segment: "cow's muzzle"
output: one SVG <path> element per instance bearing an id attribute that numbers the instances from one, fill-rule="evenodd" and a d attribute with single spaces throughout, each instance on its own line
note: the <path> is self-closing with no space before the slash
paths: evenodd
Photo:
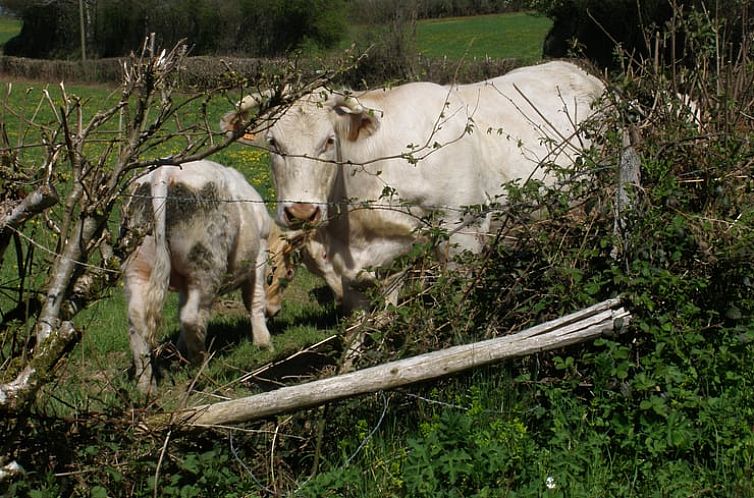
<path id="1" fill-rule="evenodd" d="M 319 206 L 309 203 L 294 203 L 285 207 L 283 211 L 286 224 L 291 227 L 316 223 L 320 221 L 322 217 L 322 211 Z"/>

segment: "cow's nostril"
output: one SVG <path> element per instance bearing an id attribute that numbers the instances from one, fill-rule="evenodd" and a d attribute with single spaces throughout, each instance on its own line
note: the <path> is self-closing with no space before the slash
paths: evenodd
<path id="1" fill-rule="evenodd" d="M 283 211 L 285 220 L 288 225 L 293 225 L 318 222 L 322 216 L 322 211 L 319 206 L 308 203 L 296 203 L 285 207 Z"/>
<path id="2" fill-rule="evenodd" d="M 292 211 L 289 207 L 285 207 L 283 211 L 284 211 L 285 220 L 288 224 L 292 224 L 294 223 L 296 218 L 295 217 Z"/>
<path id="3" fill-rule="evenodd" d="M 321 213 L 319 206 L 316 206 L 313 213 L 311 215 L 308 220 L 310 222 L 316 222 L 320 219 Z"/>

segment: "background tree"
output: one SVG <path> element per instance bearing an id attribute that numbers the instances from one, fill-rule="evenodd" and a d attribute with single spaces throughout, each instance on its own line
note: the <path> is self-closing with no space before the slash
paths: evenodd
<path id="1" fill-rule="evenodd" d="M 2 0 L 2 5 L 22 19 L 23 23 L 21 33 L 7 42 L 4 47 L 4 54 L 37 58 L 46 57 L 60 57 L 79 52 L 80 48 L 78 6 L 78 2 L 72 2 L 68 0 L 33 0 L 26 2 L 15 0 Z"/>
<path id="2" fill-rule="evenodd" d="M 421 18 L 432 18 L 456 16 L 480 15 L 525 10 L 528 6 L 526 0 L 422 0 L 420 3 L 420 9 L 419 13 Z"/>
<path id="3" fill-rule="evenodd" d="M 193 55 L 222 53 L 226 55 L 269 56 L 281 55 L 305 45 L 320 48 L 333 48 L 345 34 L 346 15 L 345 0 L 142 0 L 86 0 L 87 52 L 99 57 L 123 56 L 139 48 L 145 36 L 154 31 L 162 44 L 171 45 L 183 39 L 191 39 Z M 79 1 L 65 0 L 35 0 L 25 3 L 14 0 L 1 0 L 0 4 L 7 7 L 23 20 L 22 32 L 5 45 L 5 55 L 41 58 L 59 58 L 78 57 L 80 50 Z"/>
<path id="4" fill-rule="evenodd" d="M 600 66 L 614 68 L 618 66 L 624 58 L 633 58 L 635 63 L 654 55 L 662 56 L 667 60 L 693 62 L 695 55 L 685 41 L 689 34 L 681 19 L 693 19 L 694 15 L 715 19 L 718 24 L 720 38 L 731 41 L 732 45 L 718 48 L 735 52 L 740 44 L 732 41 L 741 38 L 745 25 L 750 24 L 747 3 L 739 0 L 720 0 L 713 2 L 701 0 L 568 0 L 533 0 L 532 7 L 553 19 L 553 25 L 545 40 L 543 47 L 543 57 L 564 57 L 570 54 L 582 54 Z M 657 40 L 650 41 L 649 34 L 661 32 L 673 37 L 656 45 Z M 620 47 L 621 56 L 616 56 Z"/>
<path id="5" fill-rule="evenodd" d="M 355 0 L 352 4 L 351 18 L 354 23 L 366 27 L 356 41 L 360 49 L 367 52 L 367 57 L 362 62 L 352 76 L 353 82 L 383 82 L 395 79 L 412 79 L 415 75 L 416 57 L 416 26 L 421 2 L 417 0 Z"/>

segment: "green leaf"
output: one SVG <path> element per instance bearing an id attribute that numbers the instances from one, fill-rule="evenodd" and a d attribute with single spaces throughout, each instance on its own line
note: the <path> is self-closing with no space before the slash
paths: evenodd
<path id="1" fill-rule="evenodd" d="M 91 498 L 106 498 L 109 496 L 107 491 L 104 487 L 98 486 L 94 486 L 91 490 Z"/>

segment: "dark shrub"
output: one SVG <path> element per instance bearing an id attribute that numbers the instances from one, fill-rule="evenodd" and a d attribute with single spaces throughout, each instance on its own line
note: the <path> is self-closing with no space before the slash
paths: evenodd
<path id="1" fill-rule="evenodd" d="M 633 59 L 634 64 L 650 56 L 654 57 L 654 45 L 646 39 L 648 33 L 662 32 L 673 33 L 674 39 L 662 44 L 662 55 L 667 60 L 682 60 L 691 65 L 696 54 L 689 51 L 685 41 L 691 32 L 685 24 L 686 20 L 693 18 L 693 13 L 705 16 L 708 11 L 703 0 L 679 0 L 675 2 L 664 0 L 647 0 L 640 2 L 632 0 L 547 0 L 537 2 L 537 9 L 553 19 L 553 25 L 544 42 L 542 54 L 546 57 L 563 57 L 573 53 L 586 56 L 601 67 L 616 68 L 621 59 L 615 55 L 618 44 L 623 55 Z M 719 1 L 716 13 L 720 36 L 730 40 L 741 39 L 741 31 L 750 20 L 746 18 L 746 5 L 736 0 Z M 734 52 L 736 47 L 730 47 Z"/>

